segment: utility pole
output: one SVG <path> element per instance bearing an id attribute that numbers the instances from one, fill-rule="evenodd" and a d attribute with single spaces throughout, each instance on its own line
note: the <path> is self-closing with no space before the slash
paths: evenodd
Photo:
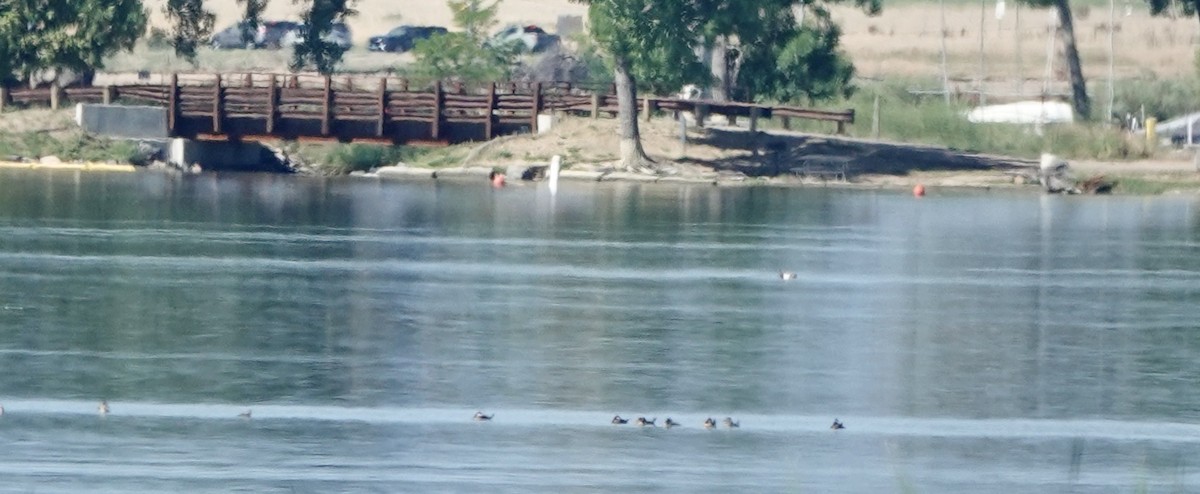
<path id="1" fill-rule="evenodd" d="M 942 91 L 946 105 L 950 105 L 950 94 L 948 80 L 947 63 L 946 29 L 945 6 L 945 0 L 939 0 L 941 17 L 940 33 L 941 51 L 941 65 Z"/>

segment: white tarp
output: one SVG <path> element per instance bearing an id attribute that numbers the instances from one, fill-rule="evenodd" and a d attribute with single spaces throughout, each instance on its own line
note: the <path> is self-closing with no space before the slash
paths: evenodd
<path id="1" fill-rule="evenodd" d="M 978 107 L 967 112 L 967 119 L 973 123 L 998 123 L 1031 124 L 1068 123 L 1073 122 L 1073 112 L 1071 107 L 1068 103 L 1053 101 L 1027 101 L 1013 103 Z"/>

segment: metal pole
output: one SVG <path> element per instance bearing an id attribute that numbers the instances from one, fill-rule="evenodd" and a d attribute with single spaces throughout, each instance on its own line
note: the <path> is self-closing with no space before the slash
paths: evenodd
<path id="1" fill-rule="evenodd" d="M 981 0 L 980 32 L 979 37 L 979 78 L 977 83 L 977 87 L 979 92 L 979 105 L 982 106 L 986 104 L 986 93 L 984 87 L 984 83 L 986 76 L 985 51 L 984 52 L 986 19 L 987 9 L 987 0 Z"/>
<path id="2" fill-rule="evenodd" d="M 1114 111 L 1115 97 L 1115 31 L 1114 27 L 1115 19 L 1115 0 L 1110 0 L 1109 33 L 1109 45 L 1110 50 L 1109 54 L 1108 95 L 1107 118 L 1111 119 Z"/>
<path id="3" fill-rule="evenodd" d="M 941 16 L 940 34 L 941 50 L 941 65 L 942 91 L 946 105 L 950 104 L 950 96 L 948 80 L 947 64 L 946 30 L 945 7 L 945 0 L 939 0 Z"/>
<path id="4" fill-rule="evenodd" d="M 1018 97 L 1023 98 L 1023 90 L 1024 82 L 1022 61 L 1021 52 L 1022 38 L 1020 28 L 1020 2 L 1014 2 L 1014 36 L 1016 45 L 1015 52 L 1017 91 Z"/>

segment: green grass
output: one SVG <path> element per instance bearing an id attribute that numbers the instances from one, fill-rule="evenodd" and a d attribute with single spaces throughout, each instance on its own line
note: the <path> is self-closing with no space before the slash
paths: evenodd
<path id="1" fill-rule="evenodd" d="M 132 141 L 116 140 L 90 136 L 78 131 L 55 134 L 39 131 L 37 132 L 0 133 L 0 158 L 16 157 L 37 158 L 47 156 L 56 156 L 65 161 L 107 161 L 128 162 L 136 150 L 136 143 Z"/>
<path id="2" fill-rule="evenodd" d="M 1082 123 L 1046 126 L 1040 135 L 1032 126 L 1004 124 L 975 124 L 968 122 L 965 116 L 970 107 L 960 103 L 946 104 L 940 95 L 912 95 L 907 89 L 914 87 L 936 87 L 936 83 L 925 81 L 896 81 L 885 83 L 864 83 L 850 99 L 819 104 L 821 108 L 837 109 L 854 108 L 856 122 L 846 128 L 851 137 L 872 138 L 873 101 L 877 95 L 880 101 L 880 138 L 907 143 L 943 146 L 957 151 L 1035 158 L 1045 151 L 1071 159 L 1123 160 L 1147 157 L 1150 153 L 1141 140 L 1129 136 L 1105 123 Z M 832 124 L 827 122 L 793 121 L 793 129 L 825 133 L 831 132 Z"/>

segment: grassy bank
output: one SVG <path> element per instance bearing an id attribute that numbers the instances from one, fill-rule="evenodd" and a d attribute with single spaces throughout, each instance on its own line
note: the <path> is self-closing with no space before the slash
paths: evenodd
<path id="1" fill-rule="evenodd" d="M 72 120 L 72 112 L 68 110 L 29 109 L 16 112 L 6 112 L 0 119 L 0 159 L 28 158 L 35 159 L 47 156 L 55 156 L 64 161 L 111 162 L 127 163 L 136 151 L 136 142 L 108 139 L 84 134 Z"/>

